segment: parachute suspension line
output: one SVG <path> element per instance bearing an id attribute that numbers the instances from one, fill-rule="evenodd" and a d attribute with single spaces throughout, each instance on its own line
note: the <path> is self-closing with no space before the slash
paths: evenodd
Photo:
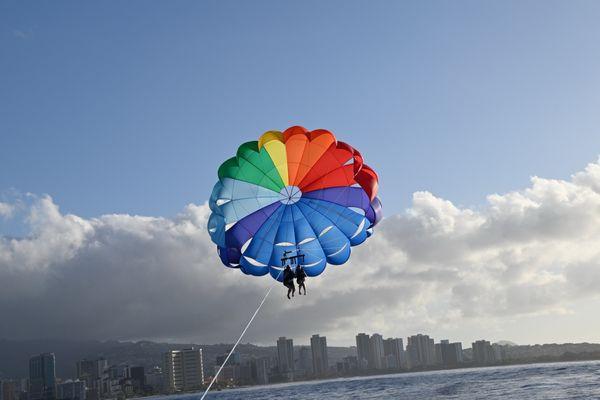
<path id="1" fill-rule="evenodd" d="M 207 388 L 200 399 L 203 400 L 210 390 L 213 384 L 214 384 L 222 370 L 240 342 L 265 302 L 270 293 L 274 286 L 274 282 L 269 288 L 252 316 L 241 333 L 241 334 L 232 348 L 227 355 L 227 356 L 215 375 Z M 275 282 L 279 283 L 278 279 L 283 271 L 283 268 L 276 277 Z"/>

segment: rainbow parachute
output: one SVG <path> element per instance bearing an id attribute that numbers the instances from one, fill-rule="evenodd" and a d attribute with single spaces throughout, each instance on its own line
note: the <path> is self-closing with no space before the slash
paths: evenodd
<path id="1" fill-rule="evenodd" d="M 338 141 L 332 133 L 322 129 L 311 131 L 295 125 L 283 132 L 271 131 L 264 133 L 258 140 L 241 144 L 236 156 L 224 162 L 218 170 L 219 181 L 215 184 L 209 203 L 212 213 L 208 222 L 208 231 L 222 261 L 227 266 L 240 269 L 247 274 L 261 276 L 270 273 L 272 277 L 281 279 L 284 252 L 299 251 L 304 255 L 303 267 L 308 276 L 316 276 L 323 272 L 327 264 L 340 265 L 349 259 L 352 246 L 360 244 L 370 236 L 373 228 L 381 218 L 381 203 L 377 197 L 378 175 L 363 162 L 361 154 L 346 143 Z"/>

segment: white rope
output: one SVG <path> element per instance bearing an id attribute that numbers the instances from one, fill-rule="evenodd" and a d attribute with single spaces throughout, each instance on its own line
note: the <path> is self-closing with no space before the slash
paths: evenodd
<path id="1" fill-rule="evenodd" d="M 274 286 L 274 284 L 272 284 L 266 293 L 259 305 L 250 319 L 243 330 L 233 347 L 229 352 L 226 358 L 220 367 L 207 388 L 202 396 L 199 400 L 203 400 L 210 390 L 213 384 L 214 384 L 222 370 L 240 342 L 251 324 L 265 302 L 270 293 Z M 281 274 L 282 269 L 275 280 L 275 282 L 279 283 L 278 279 Z"/>

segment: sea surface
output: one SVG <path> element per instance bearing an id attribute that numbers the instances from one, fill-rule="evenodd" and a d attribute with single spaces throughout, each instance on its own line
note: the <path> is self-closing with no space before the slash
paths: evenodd
<path id="1" fill-rule="evenodd" d="M 236 389 L 210 393 L 205 399 L 217 400 L 262 399 L 300 399 L 304 400 L 341 399 L 510 399 L 600 399 L 600 361 L 583 362 L 554 363 L 452 370 L 408 373 L 379 376 L 362 377 L 284 384 Z M 172 400 L 199 400 L 203 393 L 158 397 Z"/>

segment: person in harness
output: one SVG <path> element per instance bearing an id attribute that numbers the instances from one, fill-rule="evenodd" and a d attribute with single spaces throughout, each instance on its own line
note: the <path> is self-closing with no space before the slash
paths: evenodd
<path id="1" fill-rule="evenodd" d="M 306 295 L 306 291 L 305 280 L 307 275 L 301 265 L 298 265 L 295 272 L 298 288 L 299 295 L 302 295 L 302 287 L 304 290 L 304 295 Z"/>
<path id="2" fill-rule="evenodd" d="M 290 294 L 290 292 L 292 297 L 293 297 L 295 293 L 294 277 L 295 277 L 294 273 L 289 265 L 287 265 L 284 270 L 283 273 L 283 282 L 284 286 L 288 288 L 288 292 L 287 295 L 288 299 L 291 299 Z"/>

